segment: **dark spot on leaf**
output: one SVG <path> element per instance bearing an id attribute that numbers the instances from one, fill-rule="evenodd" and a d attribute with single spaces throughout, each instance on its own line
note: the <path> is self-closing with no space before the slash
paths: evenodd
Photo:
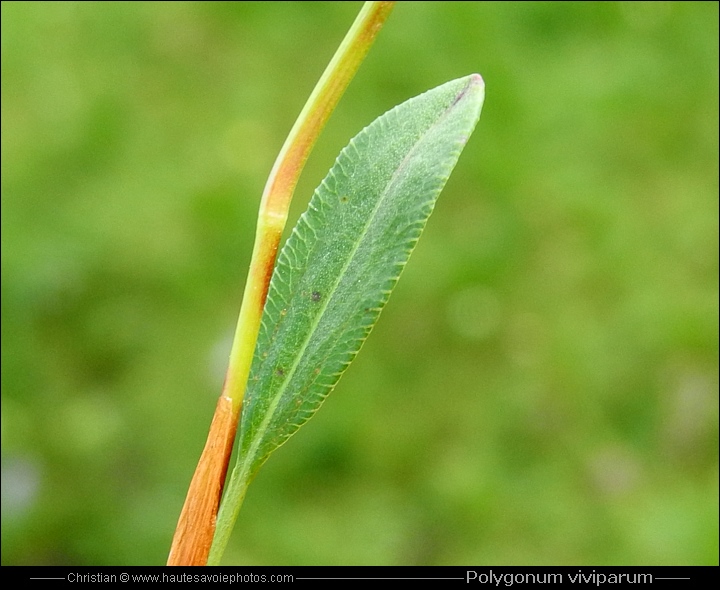
<path id="1" fill-rule="evenodd" d="M 321 298 L 321 296 L 320 292 L 316 291 L 313 291 L 311 295 L 311 297 L 312 301 L 317 302 L 319 302 Z"/>
<path id="2" fill-rule="evenodd" d="M 342 196 L 341 198 L 340 196 L 340 201 L 343 203 L 347 203 L 349 199 L 347 196 Z"/>
<path id="3" fill-rule="evenodd" d="M 470 85 L 468 84 L 463 89 L 455 98 L 451 106 L 452 107 L 456 105 L 466 94 Z"/>
<path id="4" fill-rule="evenodd" d="M 282 368 L 278 368 L 276 371 L 276 374 L 279 376 L 284 376 L 285 372 Z"/>

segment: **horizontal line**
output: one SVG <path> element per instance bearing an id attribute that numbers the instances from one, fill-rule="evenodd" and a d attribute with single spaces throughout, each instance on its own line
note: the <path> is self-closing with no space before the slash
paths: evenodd
<path id="1" fill-rule="evenodd" d="M 466 578 L 294 578 L 297 580 L 463 580 Z"/>

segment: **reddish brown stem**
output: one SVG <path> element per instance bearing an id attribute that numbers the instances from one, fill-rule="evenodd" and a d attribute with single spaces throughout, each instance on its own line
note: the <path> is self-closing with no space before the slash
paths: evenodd
<path id="1" fill-rule="evenodd" d="M 215 530 L 217 514 L 239 418 L 241 406 L 265 302 L 279 244 L 296 184 L 314 143 L 396 2 L 366 2 L 302 111 L 276 161 L 265 188 L 261 203 L 254 249 L 223 391 L 217 406 L 206 444 L 191 482 L 172 543 L 168 565 L 206 565 Z"/>
<path id="2" fill-rule="evenodd" d="M 238 423 L 231 400 L 222 395 L 218 401 L 206 444 L 189 488 L 186 501 L 183 507 L 173 539 L 167 565 L 206 565 L 213 538 L 217 513 Z M 198 523 L 212 523 L 211 527 L 198 526 Z"/>

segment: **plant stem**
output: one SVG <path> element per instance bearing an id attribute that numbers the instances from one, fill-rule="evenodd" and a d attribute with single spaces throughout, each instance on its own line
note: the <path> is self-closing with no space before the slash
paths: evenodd
<path id="1" fill-rule="evenodd" d="M 191 483 L 175 532 L 167 565 L 206 565 L 215 530 L 216 518 L 261 320 L 263 310 L 281 236 L 284 229 L 292 196 L 301 172 L 312 148 L 325 124 L 367 53 L 375 38 L 396 2 L 366 2 L 310 96 L 284 144 L 272 169 L 261 200 L 253 252 L 224 385 L 206 443 Z M 230 526 L 223 529 L 219 559 L 227 542 Z M 232 513 L 236 516 L 240 503 Z"/>

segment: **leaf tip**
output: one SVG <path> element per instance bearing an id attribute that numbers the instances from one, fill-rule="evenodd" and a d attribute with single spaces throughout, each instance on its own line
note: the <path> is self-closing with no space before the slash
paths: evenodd
<path id="1" fill-rule="evenodd" d="M 462 94 L 466 94 L 474 92 L 484 97 L 485 85 L 484 80 L 481 75 L 477 73 L 474 73 L 468 76 L 468 82 Z"/>

